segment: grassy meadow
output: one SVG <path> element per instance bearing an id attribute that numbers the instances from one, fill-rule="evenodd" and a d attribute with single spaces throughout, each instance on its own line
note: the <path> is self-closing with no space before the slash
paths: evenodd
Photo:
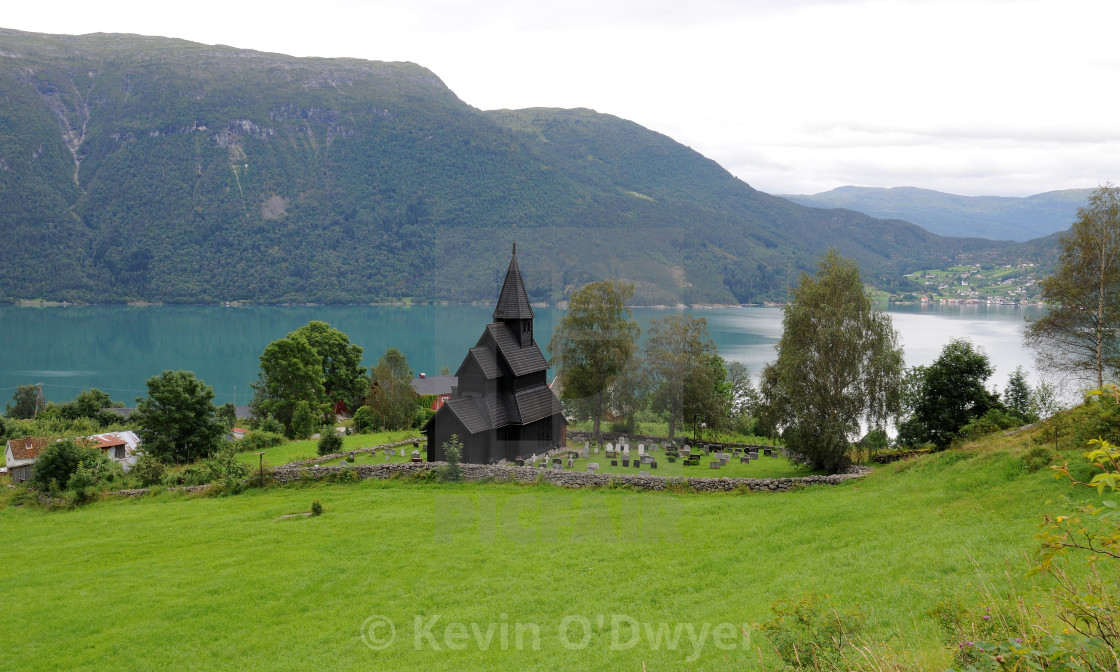
<path id="1" fill-rule="evenodd" d="M 169 493 L 129 500 L 105 500 L 68 512 L 7 505 L 0 512 L 0 531 L 8 541 L 0 552 L 6 575 L 0 643 L 9 670 L 171 669 L 304 670 L 748 670 L 776 664 L 767 641 L 749 626 L 768 619 L 775 600 L 815 592 L 842 609 L 858 604 L 867 617 L 867 636 L 874 650 L 886 644 L 900 669 L 945 669 L 950 656 L 930 610 L 947 598 L 975 606 L 982 582 L 1005 588 L 1004 572 L 1031 598 L 1026 570 L 1040 516 L 1070 508 L 1061 497 L 1095 498 L 1095 491 L 1073 490 L 1046 471 L 1027 473 L 1019 457 L 1034 444 L 1023 434 L 881 467 L 865 479 L 777 494 L 640 493 L 624 489 L 570 491 L 543 485 L 447 484 L 402 480 L 304 484 L 253 491 L 233 497 L 191 497 Z M 325 509 L 321 517 L 279 517 L 309 510 L 314 499 Z M 657 635 L 683 631 L 676 645 Z"/>

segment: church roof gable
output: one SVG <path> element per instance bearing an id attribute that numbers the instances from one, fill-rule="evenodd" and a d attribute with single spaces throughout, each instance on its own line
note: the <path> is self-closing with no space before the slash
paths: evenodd
<path id="1" fill-rule="evenodd" d="M 504 324 L 498 323 L 487 324 L 487 329 L 497 345 L 502 357 L 509 366 L 515 376 L 520 376 L 541 371 L 547 370 L 548 364 L 536 343 L 530 343 L 527 347 L 522 347 L 514 336 Z"/>

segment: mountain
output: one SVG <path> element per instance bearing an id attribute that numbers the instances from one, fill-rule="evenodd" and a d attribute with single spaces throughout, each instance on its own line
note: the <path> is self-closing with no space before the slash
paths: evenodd
<path id="1" fill-rule="evenodd" d="M 847 186 L 814 195 L 784 195 L 788 199 L 807 206 L 831 208 L 846 208 L 875 217 L 894 218 L 912 222 L 931 232 L 945 236 L 974 236 L 999 240 L 1026 241 L 1066 230 L 1072 225 L 1078 208 L 1085 205 L 1092 189 L 1075 189 L 1046 192 L 1023 198 L 988 196 L 968 197 L 911 187 L 879 188 Z"/>
<path id="2" fill-rule="evenodd" d="M 870 283 L 886 288 L 904 288 L 903 272 L 943 265 L 962 253 L 1002 249 L 1007 243 L 936 236 L 906 222 L 875 219 L 853 211 L 810 208 L 754 190 L 714 162 L 665 136 L 619 118 L 582 109 L 479 110 L 461 101 L 434 73 L 418 65 L 345 59 L 298 58 L 171 39 L 113 34 L 54 36 L 0 29 L 0 230 L 6 253 L 0 261 L 0 297 L 96 302 L 147 301 L 203 303 L 213 301 L 363 303 L 404 299 L 461 302 L 495 299 L 514 239 L 532 300 L 556 302 L 590 279 L 618 278 L 635 282 L 639 304 L 754 302 L 785 297 L 787 289 L 830 246 L 859 261 Z"/>

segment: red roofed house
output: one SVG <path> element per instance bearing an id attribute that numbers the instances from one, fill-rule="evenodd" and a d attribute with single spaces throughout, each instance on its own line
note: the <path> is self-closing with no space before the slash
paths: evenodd
<path id="1" fill-rule="evenodd" d="M 43 450 L 55 439 L 42 437 L 34 438 L 25 438 L 11 439 L 7 441 L 5 456 L 12 483 L 20 483 L 28 480 L 32 477 L 33 464 Z"/>

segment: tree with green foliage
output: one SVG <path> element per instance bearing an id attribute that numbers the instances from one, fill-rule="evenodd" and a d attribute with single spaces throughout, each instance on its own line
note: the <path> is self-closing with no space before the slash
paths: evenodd
<path id="1" fill-rule="evenodd" d="M 635 350 L 640 330 L 626 304 L 633 295 L 634 285 L 608 280 L 588 284 L 573 292 L 569 299 L 569 309 L 557 327 L 549 347 L 552 357 L 551 365 L 557 368 L 563 400 L 581 400 L 579 407 L 586 410 L 592 421 L 592 442 L 599 443 L 601 419 L 607 410 L 610 386 L 623 372 Z"/>
<path id="2" fill-rule="evenodd" d="M 20 385 L 12 397 L 14 404 L 10 403 L 6 404 L 6 416 L 12 419 L 31 419 L 37 416 L 45 407 L 40 387 L 36 385 Z"/>
<path id="3" fill-rule="evenodd" d="M 980 418 L 994 408 L 1003 409 L 997 394 L 986 389 L 985 385 L 993 370 L 986 354 L 967 339 L 954 339 L 945 346 L 937 359 L 930 365 L 921 369 L 910 417 L 899 427 L 899 441 L 908 444 L 932 443 L 941 448 L 947 448 L 960 430 L 974 418 Z"/>
<path id="4" fill-rule="evenodd" d="M 159 459 L 148 453 L 141 454 L 131 472 L 138 478 L 142 486 L 146 487 L 161 484 L 166 473 L 166 467 Z"/>
<path id="5" fill-rule="evenodd" d="M 50 413 L 56 413 L 61 417 L 71 422 L 83 418 L 90 419 L 100 427 L 104 427 L 122 422 L 123 417 L 109 409 L 124 407 L 122 402 L 113 402 L 109 394 L 95 388 L 78 392 L 74 400 L 58 404 L 49 404 L 45 412 Z"/>
<path id="6" fill-rule="evenodd" d="M 1091 377 L 1098 388 L 1104 385 L 1106 375 L 1115 375 L 1120 368 L 1120 188 L 1105 184 L 1093 192 L 1086 207 L 1079 209 L 1077 219 L 1068 233 L 1062 237 L 1059 262 L 1054 274 L 1040 281 L 1042 298 L 1051 305 L 1047 312 L 1029 322 L 1024 335 L 1025 343 L 1035 351 L 1040 364 L 1047 369 Z"/>
<path id="7" fill-rule="evenodd" d="M 92 460 L 94 450 L 82 447 L 72 440 L 54 441 L 44 448 L 36 460 L 32 472 L 32 482 L 37 489 L 44 491 L 51 489 L 52 484 L 59 489 L 66 489 L 72 477 L 83 462 Z"/>
<path id="8" fill-rule="evenodd" d="M 682 425 L 698 440 L 707 432 L 720 431 L 726 428 L 729 422 L 732 399 L 731 389 L 723 359 L 717 355 L 712 355 L 703 364 L 692 371 L 684 380 Z"/>
<path id="9" fill-rule="evenodd" d="M 237 422 L 236 407 L 232 402 L 227 402 L 217 408 L 216 417 L 228 430 L 236 426 Z"/>
<path id="10" fill-rule="evenodd" d="M 348 336 L 343 332 L 322 321 L 312 321 L 291 334 L 298 334 L 304 337 L 313 350 L 319 355 L 322 363 L 324 393 L 329 402 L 343 401 L 349 409 L 355 409 L 360 405 L 368 389 L 368 380 L 365 369 L 361 364 L 363 349 L 350 343 Z"/>
<path id="11" fill-rule="evenodd" d="M 1032 391 L 1026 379 L 1026 375 L 1021 365 L 1010 375 L 1003 394 L 1003 402 L 1008 413 L 1018 418 L 1025 423 L 1035 422 L 1038 418 L 1032 406 Z"/>
<path id="12" fill-rule="evenodd" d="M 719 393 L 718 386 L 714 384 L 714 363 L 718 358 L 718 349 L 708 333 L 706 320 L 687 313 L 651 320 L 644 351 L 653 391 L 651 405 L 654 410 L 665 414 L 668 422 L 668 437 L 671 442 L 675 438 L 677 427 L 683 424 L 694 425 L 703 421 L 705 409 L 713 407 L 708 397 Z"/>
<path id="13" fill-rule="evenodd" d="M 417 398 L 411 384 L 413 374 L 403 353 L 396 348 L 390 347 L 378 360 L 377 364 L 371 369 L 370 386 L 366 404 L 379 420 L 381 426 L 390 431 L 410 428 L 416 416 Z"/>
<path id="14" fill-rule="evenodd" d="M 859 437 L 863 423 L 879 429 L 900 412 L 903 363 L 903 353 L 889 315 L 873 310 L 872 303 L 864 289 L 858 265 L 830 250 L 819 262 L 816 276 L 803 274 L 784 309 L 783 332 L 777 347 L 777 360 L 766 367 L 762 377 L 770 382 L 765 388 L 790 455 L 817 469 L 838 472 L 848 465 L 850 444 Z"/>
<path id="15" fill-rule="evenodd" d="M 318 416 L 307 401 L 300 401 L 296 404 L 292 414 L 291 425 L 288 431 L 288 435 L 292 438 L 299 440 L 305 440 L 311 437 L 315 432 L 318 422 Z"/>
<path id="16" fill-rule="evenodd" d="M 250 406 L 255 417 L 273 416 L 284 426 L 284 433 L 290 437 L 295 437 L 294 418 L 297 408 L 303 407 L 314 417 L 323 417 L 329 409 L 325 390 L 322 359 L 303 335 L 293 331 L 288 337 L 271 342 L 260 356 L 261 372 L 257 382 L 253 384 L 254 396 Z"/>
<path id="17" fill-rule="evenodd" d="M 756 433 L 761 402 L 758 390 L 752 384 L 748 367 L 741 362 L 724 360 L 724 366 L 727 372 L 726 377 L 729 393 L 728 425 L 731 430 L 742 435 L 752 435 Z"/>
<path id="18" fill-rule="evenodd" d="M 379 419 L 367 405 L 362 405 L 353 413 L 353 425 L 356 432 L 363 433 L 374 431 L 379 427 Z"/>
<path id="19" fill-rule="evenodd" d="M 192 371 L 165 371 L 147 380 L 148 396 L 137 399 L 137 410 L 130 419 L 140 426 L 138 434 L 145 453 L 149 453 L 164 462 L 185 462 L 209 456 L 218 446 L 225 430 L 215 417 L 216 409 L 213 403 L 214 393 L 211 386 L 196 378 Z"/>

